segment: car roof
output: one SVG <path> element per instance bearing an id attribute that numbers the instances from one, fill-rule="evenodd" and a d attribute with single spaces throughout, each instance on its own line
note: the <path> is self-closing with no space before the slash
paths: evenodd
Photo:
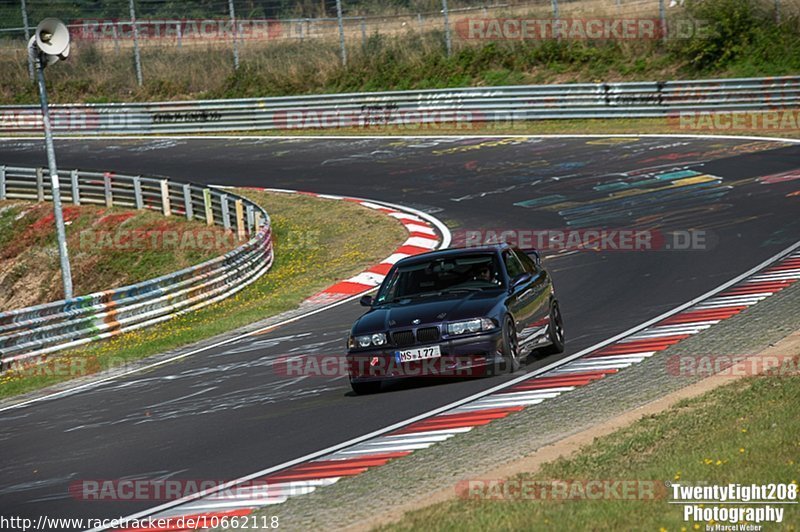
<path id="1" fill-rule="evenodd" d="M 451 258 L 465 255 L 482 254 L 495 254 L 501 251 L 512 248 L 509 244 L 505 243 L 488 245 L 474 247 L 460 248 L 450 248 L 428 252 L 407 257 L 402 259 L 395 264 L 398 266 L 406 265 L 429 261 L 433 259 L 444 258 Z"/>

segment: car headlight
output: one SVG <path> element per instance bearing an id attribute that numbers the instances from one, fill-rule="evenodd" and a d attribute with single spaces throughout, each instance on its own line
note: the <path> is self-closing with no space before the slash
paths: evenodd
<path id="1" fill-rule="evenodd" d="M 381 346 L 387 344 L 386 335 L 383 333 L 376 333 L 369 335 L 357 336 L 352 339 L 351 344 L 352 347 L 366 348 L 372 346 Z"/>
<path id="2" fill-rule="evenodd" d="M 376 333 L 371 336 L 372 344 L 376 346 L 380 346 L 386 344 L 386 335 L 383 333 Z"/>
<path id="3" fill-rule="evenodd" d="M 448 323 L 447 329 L 448 335 L 457 335 L 469 333 L 474 333 L 482 331 L 487 331 L 496 328 L 496 325 L 494 321 L 488 318 L 472 319 Z"/>

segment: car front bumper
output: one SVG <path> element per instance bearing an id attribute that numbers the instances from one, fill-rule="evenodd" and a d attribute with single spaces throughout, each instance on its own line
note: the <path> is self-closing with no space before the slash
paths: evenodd
<path id="1" fill-rule="evenodd" d="M 410 346 L 377 348 L 364 350 L 350 350 L 347 355 L 349 378 L 354 382 L 362 382 L 430 376 L 463 378 L 468 377 L 483 376 L 487 374 L 487 369 L 501 360 L 502 340 L 502 332 L 499 328 L 493 331 L 469 335 L 462 338 L 441 340 L 437 342 Z M 402 350 L 430 347 L 435 345 L 440 346 L 441 357 L 409 362 L 399 362 L 396 353 Z"/>

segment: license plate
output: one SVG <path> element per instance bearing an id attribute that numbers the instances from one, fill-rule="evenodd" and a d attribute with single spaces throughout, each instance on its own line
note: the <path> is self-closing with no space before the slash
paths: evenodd
<path id="1" fill-rule="evenodd" d="M 395 352 L 396 361 L 401 363 L 434 358 L 441 358 L 441 352 L 439 344 L 434 346 L 400 351 Z"/>

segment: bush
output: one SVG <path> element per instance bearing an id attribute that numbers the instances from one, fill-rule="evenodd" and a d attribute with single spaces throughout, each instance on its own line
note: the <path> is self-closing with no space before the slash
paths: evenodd
<path id="1" fill-rule="evenodd" d="M 676 40 L 671 51 L 677 59 L 686 63 L 690 70 L 697 72 L 711 72 L 727 69 L 741 63 L 765 66 L 767 71 L 762 73 L 775 73 L 770 67 L 781 65 L 785 68 L 797 68 L 800 61 L 797 51 L 800 40 L 797 30 L 797 19 L 789 18 L 778 25 L 773 14 L 765 10 L 758 10 L 754 0 L 706 0 L 692 2 L 687 11 L 695 21 L 711 21 L 708 30 L 684 40 Z"/>

